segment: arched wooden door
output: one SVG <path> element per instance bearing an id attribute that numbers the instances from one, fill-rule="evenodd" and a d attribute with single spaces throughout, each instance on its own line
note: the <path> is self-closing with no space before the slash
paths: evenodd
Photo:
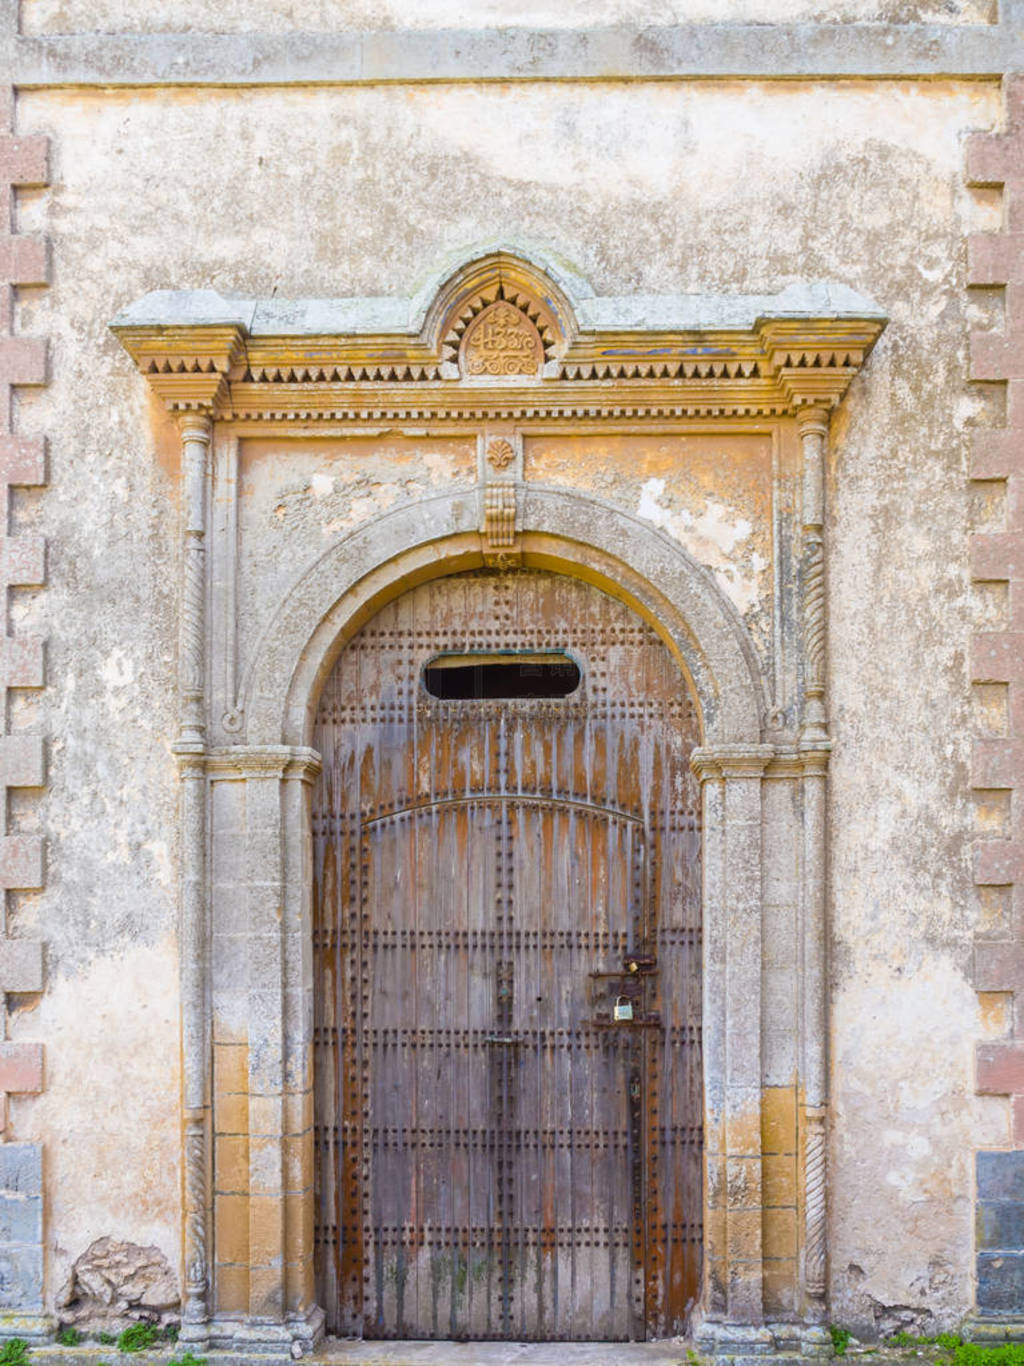
<path id="1" fill-rule="evenodd" d="M 581 581 L 541 571 L 466 574 L 424 584 L 388 605 L 349 642 L 322 692 L 315 733 L 325 767 L 314 798 L 316 1010 L 317 1275 L 330 1331 L 376 1337 L 558 1339 L 625 1339 L 679 1332 L 698 1293 L 702 1235 L 701 953 L 698 794 L 687 764 L 698 726 L 683 677 L 658 635 L 620 601 Z"/>

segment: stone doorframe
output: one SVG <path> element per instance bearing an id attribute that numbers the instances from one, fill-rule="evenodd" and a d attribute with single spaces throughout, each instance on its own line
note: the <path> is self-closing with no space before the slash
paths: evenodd
<path id="1" fill-rule="evenodd" d="M 629 603 L 665 639 L 689 681 L 700 712 L 703 742 L 692 758 L 703 789 L 705 1248 L 698 1340 L 715 1351 L 827 1346 L 827 1052 L 825 778 L 830 745 L 825 706 L 825 451 L 829 417 L 884 325 L 877 309 L 840 288 L 815 286 L 767 300 L 601 300 L 561 265 L 500 246 L 456 264 L 412 300 L 338 301 L 282 306 L 200 293 L 149 295 L 114 321 L 122 342 L 180 423 L 183 497 L 180 622 L 181 922 L 184 1340 L 242 1348 L 314 1341 L 323 1330 L 313 1281 L 313 1013 L 310 791 L 320 760 L 309 744 L 320 689 L 345 643 L 384 603 L 420 581 L 482 567 L 521 564 L 582 577 Z M 802 493 L 788 552 L 800 571 L 776 608 L 795 696 L 780 710 L 744 624 L 714 581 L 673 539 L 612 503 L 523 479 L 523 436 L 539 425 L 564 430 L 683 430 L 693 425 L 784 433 L 802 452 Z M 276 602 L 257 604 L 260 634 L 240 643 L 237 619 L 237 479 L 239 437 L 379 430 L 381 422 L 477 433 L 478 487 L 409 503 L 334 541 Z M 777 993 L 766 992 L 766 946 L 784 916 L 799 1005 L 783 1019 Z M 778 1035 L 792 1064 L 786 1087 L 766 1085 L 767 1040 Z M 780 1129 L 787 1131 L 789 1167 L 771 1166 Z M 788 1276 L 784 1313 L 772 1277 Z"/>

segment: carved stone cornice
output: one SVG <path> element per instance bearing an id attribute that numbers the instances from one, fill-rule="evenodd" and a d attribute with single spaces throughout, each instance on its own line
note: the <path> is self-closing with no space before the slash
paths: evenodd
<path id="1" fill-rule="evenodd" d="M 792 320 L 766 322 L 761 329 L 760 337 L 771 373 L 788 400 L 791 412 L 797 413 L 806 408 L 829 410 L 837 406 L 882 331 L 881 326 L 868 320 Z"/>
<path id="2" fill-rule="evenodd" d="M 242 327 L 183 323 L 173 326 L 127 327 L 115 329 L 138 368 L 170 411 L 178 413 L 196 411 L 210 414 L 221 409 L 228 394 L 228 375 L 244 356 L 245 339 Z"/>
<path id="3" fill-rule="evenodd" d="M 437 420 L 469 424 L 492 420 L 578 420 L 596 416 L 655 422 L 697 418 L 793 416 L 809 406 L 827 411 L 837 404 L 886 324 L 876 306 L 838 285 L 797 286 L 776 296 L 597 298 L 581 280 L 559 282 L 538 267 L 503 250 L 471 261 L 439 283 L 430 301 L 393 299 L 274 301 L 227 299 L 211 291 L 148 294 L 111 323 L 138 367 L 171 409 L 207 407 L 219 418 L 237 421 L 334 421 L 348 424 Z M 492 317 L 486 361 L 477 355 L 480 326 Z"/>

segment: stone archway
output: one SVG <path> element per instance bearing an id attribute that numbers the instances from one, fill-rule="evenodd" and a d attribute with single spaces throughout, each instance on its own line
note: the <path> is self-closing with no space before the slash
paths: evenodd
<path id="1" fill-rule="evenodd" d="M 703 893 L 705 953 L 705 1124 L 709 1172 L 760 1164 L 760 916 L 764 783 L 774 760 L 774 747 L 762 741 L 764 695 L 740 622 L 710 577 L 668 538 L 608 505 L 551 489 L 531 491 L 520 540 L 521 564 L 579 577 L 622 599 L 657 631 L 691 683 L 706 741 L 693 758 L 702 783 L 708 867 Z M 472 503 L 461 497 L 441 497 L 391 515 L 331 547 L 289 591 L 264 636 L 243 690 L 250 742 L 214 751 L 209 758 L 215 826 L 238 820 L 242 848 L 279 847 L 275 897 L 284 908 L 284 931 L 273 946 L 282 979 L 283 1055 L 297 1064 L 285 1084 L 285 1103 L 308 1117 L 314 1088 L 308 1054 L 313 1035 L 307 946 L 312 937 L 309 860 L 309 786 L 319 769 L 319 756 L 307 745 L 322 684 L 347 641 L 376 611 L 415 584 L 485 567 L 480 533 L 458 531 Z M 712 1185 L 705 1214 L 706 1279 L 702 1313 L 725 1318 L 742 1284 L 735 1270 L 741 1262 L 749 1269 L 748 1294 L 760 1299 L 763 1261 L 736 1255 L 749 1243 L 751 1203 L 722 1220 Z M 296 1303 L 312 1300 L 312 1260 L 294 1264 Z M 312 1180 L 312 1134 L 308 1125 L 302 1134 L 281 1134 L 282 1143 L 301 1139 L 307 1182 Z M 763 828 L 766 841 L 792 842 L 793 832 L 771 818 Z M 307 1184 L 296 1222 L 311 1231 L 313 1190 Z M 729 1289 L 712 1280 L 722 1265 L 735 1268 Z M 307 1002 L 298 1016 L 286 1011 L 288 993 Z M 250 835 L 248 827 L 253 800 L 261 814 Z M 792 782 L 803 770 L 789 762 L 784 776 Z M 388 557 L 400 530 L 405 551 Z M 632 565 L 619 558 L 628 547 Z"/>
<path id="2" fill-rule="evenodd" d="M 825 703 L 824 464 L 828 420 L 884 323 L 871 303 L 818 285 L 793 287 L 775 299 L 600 299 L 572 272 L 504 246 L 460 260 L 425 293 L 407 301 L 323 301 L 301 305 L 163 292 L 136 303 L 113 327 L 181 427 L 183 492 L 179 763 L 181 767 L 184 1341 L 229 1345 L 315 1340 L 323 1323 L 313 1292 L 312 993 L 309 790 L 320 760 L 310 745 L 316 699 L 345 642 L 387 601 L 419 582 L 469 569 L 524 566 L 577 576 L 620 598 L 656 629 L 682 669 L 698 702 L 704 744 L 693 753 L 703 810 L 705 1237 L 701 1332 L 709 1345 L 731 1350 L 827 1341 L 825 853 L 825 775 L 829 746 Z M 616 494 L 598 498 L 572 463 L 592 460 L 579 439 L 610 434 L 640 444 L 660 434 L 711 431 L 726 449 L 756 442 L 770 486 L 761 516 L 777 574 L 770 605 L 774 627 L 756 642 L 708 568 Z M 399 500 L 311 555 L 301 535 L 291 537 L 289 576 L 251 572 L 267 541 L 243 516 L 239 471 L 248 442 L 270 433 L 284 462 L 307 441 L 375 443 L 396 431 L 407 444 L 455 433 L 464 445 L 452 487 Z M 553 432 L 571 448 L 565 479 L 544 482 L 526 447 Z"/>

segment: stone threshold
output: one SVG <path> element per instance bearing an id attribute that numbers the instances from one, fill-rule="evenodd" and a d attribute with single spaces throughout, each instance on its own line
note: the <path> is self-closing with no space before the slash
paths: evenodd
<path id="1" fill-rule="evenodd" d="M 821 1355 L 813 1357 L 788 1352 L 750 1354 L 697 1352 L 693 1343 L 682 1339 L 641 1342 L 561 1342 L 527 1343 L 503 1341 L 353 1341 L 328 1338 L 312 1353 L 304 1353 L 300 1360 L 310 1366 L 691 1366 L 695 1363 L 727 1362 L 732 1366 L 809 1366 L 812 1361 L 821 1364 Z M 204 1349 L 184 1343 L 155 1352 L 119 1353 L 115 1347 L 90 1343 L 74 1347 L 32 1343 L 27 1366 L 128 1366 L 168 1366 L 188 1350 L 209 1366 L 294 1366 L 292 1356 L 278 1350 Z"/>

